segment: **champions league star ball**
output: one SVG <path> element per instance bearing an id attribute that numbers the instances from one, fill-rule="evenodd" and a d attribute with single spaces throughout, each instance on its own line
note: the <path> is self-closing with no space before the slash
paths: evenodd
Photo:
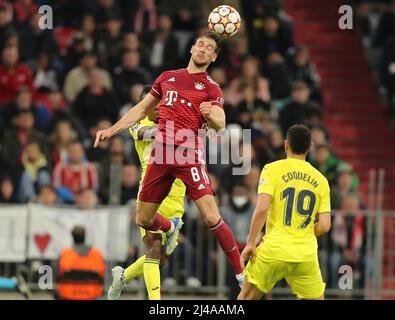
<path id="1" fill-rule="evenodd" d="M 211 11 L 208 20 L 208 26 L 210 30 L 218 34 L 222 37 L 230 37 L 235 35 L 240 28 L 241 24 L 241 19 L 239 14 L 237 10 L 230 6 L 226 5 L 220 5 Z"/>

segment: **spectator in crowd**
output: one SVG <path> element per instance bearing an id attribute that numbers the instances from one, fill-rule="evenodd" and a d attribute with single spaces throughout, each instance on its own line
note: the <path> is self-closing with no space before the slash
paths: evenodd
<path id="1" fill-rule="evenodd" d="M 138 33 L 132 32 L 126 32 L 123 37 L 122 50 L 122 57 L 124 52 L 135 51 L 139 53 L 140 57 L 140 65 L 145 68 L 149 68 L 149 51 L 146 46 L 145 46 L 141 43 L 137 34 Z M 119 59 L 118 64 L 119 65 L 121 65 L 122 59 Z"/>
<path id="2" fill-rule="evenodd" d="M 233 187 L 232 193 L 231 193 L 228 206 L 222 210 L 224 217 L 229 225 L 233 225 L 237 245 L 240 252 L 244 249 L 249 230 L 250 223 L 254 208 L 250 198 L 252 196 L 249 192 L 247 187 L 241 183 L 236 183 Z M 231 271 L 228 266 L 228 274 L 227 281 L 232 284 L 234 284 L 230 286 L 231 289 L 230 298 L 236 297 L 240 290 L 237 284 L 231 278 Z"/>
<path id="3" fill-rule="evenodd" d="M 55 91 L 59 90 L 57 70 L 50 65 L 50 56 L 45 50 L 35 55 L 36 58 L 31 69 L 32 69 L 34 81 L 34 86 L 38 92 L 42 92 L 47 93 L 51 91 Z"/>
<path id="4" fill-rule="evenodd" d="M 91 128 L 89 133 L 90 135 L 90 139 L 88 142 L 89 147 L 87 150 L 87 156 L 88 160 L 95 163 L 99 163 L 105 159 L 109 157 L 109 151 L 108 151 L 110 143 L 109 141 L 106 141 L 97 148 L 93 148 L 93 142 L 95 137 L 98 130 L 103 130 L 107 129 L 112 126 L 111 125 L 112 122 L 107 118 L 103 118 L 99 120 L 95 126 Z"/>
<path id="5" fill-rule="evenodd" d="M 18 203 L 17 194 L 15 186 L 13 180 L 11 176 L 3 175 L 0 179 L 0 202 L 1 204 L 5 204 Z"/>
<path id="6" fill-rule="evenodd" d="M 164 71 L 177 68 L 179 44 L 177 39 L 172 31 L 172 22 L 171 18 L 167 15 L 161 14 L 158 19 L 158 27 L 155 33 L 147 39 L 148 46 L 152 48 L 150 55 L 150 62 L 151 68 L 153 72 L 153 76 L 156 77 Z"/>
<path id="7" fill-rule="evenodd" d="M 15 98 L 19 89 L 23 86 L 27 86 L 34 93 L 33 83 L 33 79 L 31 70 L 25 65 L 18 62 L 19 59 L 18 48 L 9 46 L 2 49 L 2 63 L 0 66 L 0 106 L 13 101 Z"/>
<path id="8" fill-rule="evenodd" d="M 109 156 L 103 159 L 98 167 L 98 169 L 100 184 L 99 196 L 103 203 L 108 203 L 109 199 L 110 175 L 111 167 L 113 165 L 122 167 L 124 162 L 126 161 L 125 156 L 125 147 L 122 137 L 116 136 L 110 140 L 108 149 L 109 151 Z"/>
<path id="9" fill-rule="evenodd" d="M 251 202 L 251 195 L 249 192 L 247 187 L 242 183 L 236 183 L 233 187 L 230 197 L 229 201 L 229 205 L 223 210 L 224 217 L 230 225 L 234 226 L 235 230 L 235 235 L 238 246 L 240 251 L 244 250 L 249 229 L 249 225 L 252 215 L 254 207 Z"/>
<path id="10" fill-rule="evenodd" d="M 174 30 L 180 31 L 186 33 L 190 33 L 194 31 L 196 27 L 196 21 L 200 16 L 203 12 L 202 7 L 202 1 L 186 0 L 187 1 L 169 0 L 161 1 L 161 12 L 164 12 L 170 16 L 174 22 Z M 215 7 L 214 5 L 210 10 Z"/>
<path id="11" fill-rule="evenodd" d="M 74 102 L 80 92 L 88 85 L 90 72 L 94 69 L 97 69 L 99 73 L 101 73 L 104 87 L 108 90 L 112 90 L 112 83 L 110 75 L 106 70 L 97 67 L 97 58 L 93 52 L 85 51 L 81 57 L 79 66 L 72 69 L 67 75 L 65 80 L 64 89 L 64 94 L 67 101 L 71 104 Z"/>
<path id="12" fill-rule="evenodd" d="M 5 106 L 4 107 L 2 111 L 4 121 L 7 128 L 12 128 L 13 118 L 21 111 L 29 110 L 33 111 L 36 116 L 35 109 L 33 104 L 33 100 L 32 93 L 28 87 L 20 87 L 17 93 L 15 100 Z"/>
<path id="13" fill-rule="evenodd" d="M 107 19 L 104 31 L 97 41 L 97 46 L 99 53 L 100 57 L 104 57 L 100 61 L 102 65 L 103 65 L 112 70 L 116 65 L 122 52 L 122 48 L 123 36 L 121 31 L 122 25 L 122 21 L 120 17 L 116 15 L 109 15 Z"/>
<path id="14" fill-rule="evenodd" d="M 222 90 L 228 89 L 227 88 L 229 84 L 229 80 L 227 74 L 227 69 L 223 66 L 216 66 L 212 68 L 211 68 L 209 72 L 210 76 L 213 80 L 215 82 L 220 86 Z"/>
<path id="15" fill-rule="evenodd" d="M 140 95 L 145 85 L 138 83 L 136 84 L 135 84 L 130 87 L 128 100 L 126 102 L 120 109 L 119 114 L 119 118 L 120 118 L 129 111 L 131 107 L 135 106 L 140 100 Z"/>
<path id="16" fill-rule="evenodd" d="M 55 126 L 54 131 L 51 136 L 51 159 L 53 164 L 56 165 L 61 161 L 66 162 L 68 155 L 68 149 L 71 144 L 77 139 L 77 133 L 73 130 L 72 125 L 68 120 L 64 119 L 57 122 Z"/>
<path id="17" fill-rule="evenodd" d="M 287 55 L 289 50 L 292 46 L 292 42 L 291 35 L 286 31 L 284 27 L 276 16 L 272 15 L 269 15 L 264 18 L 263 27 L 260 32 L 257 33 L 257 38 L 252 40 L 251 45 L 250 43 L 252 53 L 264 61 L 266 61 L 270 53 L 274 52 L 278 52 L 283 57 Z"/>
<path id="18" fill-rule="evenodd" d="M 321 102 L 322 100 L 320 89 L 320 77 L 316 70 L 315 65 L 311 62 L 310 57 L 309 50 L 306 46 L 300 45 L 295 48 L 295 51 L 290 64 L 290 69 L 291 81 L 301 80 L 305 82 L 309 86 L 311 94 L 311 99 L 315 101 Z"/>
<path id="19" fill-rule="evenodd" d="M 35 57 L 41 52 L 44 52 L 49 55 L 54 56 L 58 54 L 58 47 L 53 35 L 52 31 L 48 29 L 40 28 L 39 21 L 40 17 L 42 17 L 38 12 L 34 12 L 33 14 L 29 16 L 29 24 L 20 31 L 20 52 L 22 61 L 30 62 L 34 61 Z"/>
<path id="20" fill-rule="evenodd" d="M 324 126 L 320 124 L 321 125 L 314 125 L 310 127 L 311 132 L 312 142 L 312 146 L 308 154 L 308 159 L 313 160 L 316 156 L 316 150 L 317 146 L 329 144 L 329 134 Z"/>
<path id="21" fill-rule="evenodd" d="M 137 167 L 132 164 L 128 164 L 123 166 L 122 171 L 121 195 L 121 204 L 125 204 L 129 202 L 129 201 L 133 199 L 137 199 L 137 195 L 139 188 L 139 171 Z"/>
<path id="22" fill-rule="evenodd" d="M 268 143 L 263 146 L 262 150 L 258 154 L 259 163 L 263 165 L 263 166 L 268 163 L 282 159 L 285 159 L 286 157 L 283 141 L 284 141 L 284 137 L 281 130 L 279 128 L 275 128 L 268 134 Z"/>
<path id="23" fill-rule="evenodd" d="M 271 101 L 270 100 L 269 82 L 264 78 L 263 78 L 259 71 L 259 60 L 253 57 L 250 57 L 243 61 L 242 71 L 239 77 L 233 80 L 230 84 L 230 91 L 229 98 L 233 103 L 237 105 L 240 101 L 242 97 L 239 90 L 241 84 L 251 85 L 254 89 L 256 93 L 256 97 L 261 100 L 265 102 Z"/>
<path id="24" fill-rule="evenodd" d="M 241 102 L 239 104 L 238 108 L 245 109 L 246 109 L 252 116 L 254 112 L 259 111 L 263 111 L 270 112 L 271 107 L 270 104 L 257 97 L 255 89 L 252 85 L 248 84 L 242 86 L 241 90 L 242 98 Z"/>
<path id="25" fill-rule="evenodd" d="M 55 124 L 59 121 L 64 120 L 75 121 L 70 113 L 64 100 L 63 94 L 60 90 L 54 89 L 49 92 L 43 100 L 37 103 L 36 111 L 37 119 L 37 127 L 42 130 L 48 133 L 52 131 Z"/>
<path id="26" fill-rule="evenodd" d="M 96 191 L 88 188 L 83 190 L 78 194 L 76 195 L 75 199 L 75 203 L 79 208 L 87 210 L 91 210 L 97 208 L 99 201 Z"/>
<path id="27" fill-rule="evenodd" d="M 59 200 L 55 189 L 52 184 L 45 184 L 40 187 L 35 203 L 42 204 L 42 205 L 50 207 L 55 205 L 59 203 Z"/>
<path id="28" fill-rule="evenodd" d="M 10 23 L 9 14 L 8 14 L 6 5 L 4 3 L 0 3 L 0 51 L 1 49 L 1 52 L 5 45 L 6 39 L 9 35 L 14 34 L 16 34 L 16 31 L 12 24 Z"/>
<path id="29" fill-rule="evenodd" d="M 382 47 L 386 44 L 387 40 L 395 34 L 395 0 L 389 0 L 387 9 L 381 16 L 378 24 L 375 36 L 373 42 L 373 46 L 378 47 Z"/>
<path id="30" fill-rule="evenodd" d="M 103 118 L 108 118 L 113 122 L 117 120 L 118 112 L 115 98 L 113 94 L 105 88 L 102 75 L 99 69 L 92 69 L 89 74 L 88 84 L 78 95 L 72 106 L 73 113 L 76 115 L 81 122 L 83 128 L 89 130 L 96 125 L 99 120 Z"/>
<path id="31" fill-rule="evenodd" d="M 337 288 L 339 273 L 339 267 L 342 265 L 349 265 L 353 270 L 353 278 L 354 288 L 359 289 L 364 288 L 364 275 L 368 262 L 366 255 L 366 223 L 364 215 L 360 213 L 359 196 L 352 193 L 350 193 L 343 198 L 340 212 L 337 212 L 332 223 L 331 236 L 333 243 L 333 250 L 330 258 L 331 272 L 331 280 L 330 287 Z"/>
<path id="32" fill-rule="evenodd" d="M 288 128 L 294 124 L 298 123 L 303 124 L 309 124 L 309 117 L 315 107 L 309 102 L 310 90 L 308 86 L 305 82 L 299 80 L 292 83 L 292 91 L 291 95 L 292 101 L 285 105 L 281 110 L 279 114 L 279 122 L 284 134 L 288 129 Z"/>
<path id="33" fill-rule="evenodd" d="M 121 103 L 125 103 L 129 101 L 130 92 L 130 88 L 135 84 L 147 84 L 151 82 L 151 77 L 148 72 L 144 67 L 139 66 L 140 62 L 140 54 L 136 51 L 128 51 L 123 54 L 122 61 L 122 65 L 114 69 L 114 85 L 117 95 L 120 99 Z"/>
<path id="34" fill-rule="evenodd" d="M 131 18 L 132 23 L 131 26 L 131 30 L 135 32 L 140 35 L 144 39 L 148 35 L 156 30 L 158 25 L 158 11 L 154 0 L 138 0 L 139 3 L 137 7 L 132 9 L 129 15 Z"/>
<path id="35" fill-rule="evenodd" d="M 95 11 L 95 20 L 101 32 L 104 28 L 105 30 L 105 25 L 107 21 L 109 15 L 112 16 L 121 16 L 122 12 L 120 6 L 118 5 L 118 1 L 112 0 L 98 0 L 98 5 Z"/>
<path id="36" fill-rule="evenodd" d="M 339 163 L 339 161 L 333 153 L 331 148 L 326 144 L 316 146 L 315 153 L 315 158 L 311 161 L 313 166 L 317 168 L 329 181 L 330 185 L 333 185 L 337 175 Z"/>
<path id="37" fill-rule="evenodd" d="M 19 202 L 24 203 L 33 200 L 36 196 L 41 187 L 44 185 L 50 184 L 51 181 L 50 166 L 45 156 L 42 152 L 38 143 L 34 141 L 30 141 L 32 142 L 27 143 L 22 153 L 21 160 L 23 170 L 20 183 L 18 194 Z"/>
<path id="38" fill-rule="evenodd" d="M 289 96 L 290 90 L 290 73 L 285 58 L 278 52 L 274 51 L 269 53 L 265 62 L 266 62 L 263 66 L 262 71 L 265 76 L 268 80 L 270 84 L 270 92 L 272 99 L 277 100 L 285 99 Z"/>
<path id="39" fill-rule="evenodd" d="M 224 59 L 228 60 L 226 62 L 227 69 L 226 70 L 226 74 L 230 81 L 237 77 L 241 73 L 244 60 L 245 60 L 248 55 L 248 42 L 246 37 L 237 37 L 235 38 L 231 38 L 229 44 L 230 50 L 229 55 Z"/>
<path id="40" fill-rule="evenodd" d="M 41 151 L 42 151 L 48 160 L 49 153 L 48 148 L 45 137 L 41 132 L 34 129 L 34 115 L 31 109 L 25 110 L 19 110 L 12 121 L 14 126 L 12 130 L 6 132 L 4 138 L 3 147 L 1 151 L 3 159 L 9 159 L 7 168 L 12 169 L 16 169 L 20 163 L 22 151 L 29 141 L 36 141 L 40 146 Z M 11 162 L 10 159 L 14 159 Z"/>
<path id="41" fill-rule="evenodd" d="M 14 19 L 17 25 L 19 26 L 23 26 L 23 24 L 27 23 L 30 17 L 37 12 L 38 8 L 38 5 L 32 0 L 16 0 L 14 3 Z"/>
<path id="42" fill-rule="evenodd" d="M 59 267 L 59 272 L 56 281 L 56 298 L 64 300 L 91 300 L 98 299 L 103 296 L 104 292 L 103 286 L 106 267 L 103 255 L 100 250 L 85 243 L 86 233 L 85 228 L 81 226 L 75 226 L 72 231 L 72 235 L 73 243 L 72 247 L 63 249 L 60 255 L 58 263 Z"/>
<path id="43" fill-rule="evenodd" d="M 83 190 L 89 188 L 98 191 L 99 185 L 95 166 L 90 162 L 85 159 L 85 153 L 82 144 L 77 141 L 69 144 L 67 161 L 61 161 L 55 166 L 53 174 L 53 184 L 57 191 L 65 202 L 75 202 L 75 196 Z"/>
<path id="44" fill-rule="evenodd" d="M 63 69 L 61 74 L 62 80 L 64 77 L 66 75 L 75 67 L 79 64 L 82 57 L 88 52 L 94 52 L 94 50 L 85 50 L 85 44 L 84 35 L 79 32 L 75 33 L 69 46 L 66 53 L 65 52 L 62 60 L 63 64 Z"/>
<path id="45" fill-rule="evenodd" d="M 96 44 L 97 34 L 95 16 L 92 14 L 85 14 L 82 19 L 81 24 L 81 29 L 76 35 L 82 42 L 84 50 L 88 51 L 92 51 L 96 48 Z"/>
<path id="46" fill-rule="evenodd" d="M 260 167 L 255 164 L 252 164 L 250 171 L 244 176 L 242 178 L 244 184 L 248 189 L 249 196 L 254 206 L 256 202 L 256 194 L 260 175 L 261 169 Z"/>
<path id="47" fill-rule="evenodd" d="M 332 186 L 331 191 L 331 207 L 335 210 L 340 208 L 344 197 L 351 193 L 355 195 L 359 195 L 357 189 L 358 191 L 358 180 L 350 165 L 344 163 L 339 165 L 337 170 L 337 174 L 334 186 Z M 362 200 L 360 196 L 359 197 L 359 202 L 362 207 Z"/>

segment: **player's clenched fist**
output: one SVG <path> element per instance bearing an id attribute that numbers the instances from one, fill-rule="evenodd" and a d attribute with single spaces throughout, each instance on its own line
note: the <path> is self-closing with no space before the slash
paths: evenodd
<path id="1" fill-rule="evenodd" d="M 254 262 L 254 260 L 256 253 L 256 247 L 255 245 L 247 244 L 243 251 L 242 252 L 240 258 L 240 262 L 243 269 L 245 268 L 245 262 L 248 258 L 251 262 Z"/>
<path id="2" fill-rule="evenodd" d="M 212 104 L 209 102 L 202 102 L 200 105 L 200 111 L 203 115 L 204 117 L 209 116 L 213 108 Z"/>
<path id="3" fill-rule="evenodd" d="M 101 141 L 104 141 L 108 139 L 112 136 L 112 130 L 109 128 L 110 129 L 102 130 L 97 131 L 96 136 L 95 142 L 93 147 L 95 148 L 99 145 Z"/>

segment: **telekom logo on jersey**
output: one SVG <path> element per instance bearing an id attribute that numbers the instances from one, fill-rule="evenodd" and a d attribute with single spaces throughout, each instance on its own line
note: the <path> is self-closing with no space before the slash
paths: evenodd
<path id="1" fill-rule="evenodd" d="M 164 100 L 165 104 L 165 106 L 173 106 L 173 102 L 176 102 L 178 98 L 178 93 L 177 91 L 173 91 L 169 90 L 170 91 L 166 91 L 166 95 Z M 180 103 L 185 104 L 188 106 L 192 106 L 192 105 L 188 100 L 184 99 L 180 99 Z"/>

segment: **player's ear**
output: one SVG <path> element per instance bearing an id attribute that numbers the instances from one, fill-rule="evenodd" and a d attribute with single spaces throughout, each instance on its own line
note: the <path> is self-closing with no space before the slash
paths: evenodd
<path id="1" fill-rule="evenodd" d="M 284 140 L 284 148 L 286 153 L 288 153 L 289 149 L 288 141 L 286 140 Z"/>
<path id="2" fill-rule="evenodd" d="M 307 152 L 310 152 L 312 149 L 314 145 L 313 142 L 311 142 Z"/>
<path id="3" fill-rule="evenodd" d="M 211 58 L 211 62 L 215 62 L 218 56 L 219 55 L 215 53 L 212 59 Z"/>

